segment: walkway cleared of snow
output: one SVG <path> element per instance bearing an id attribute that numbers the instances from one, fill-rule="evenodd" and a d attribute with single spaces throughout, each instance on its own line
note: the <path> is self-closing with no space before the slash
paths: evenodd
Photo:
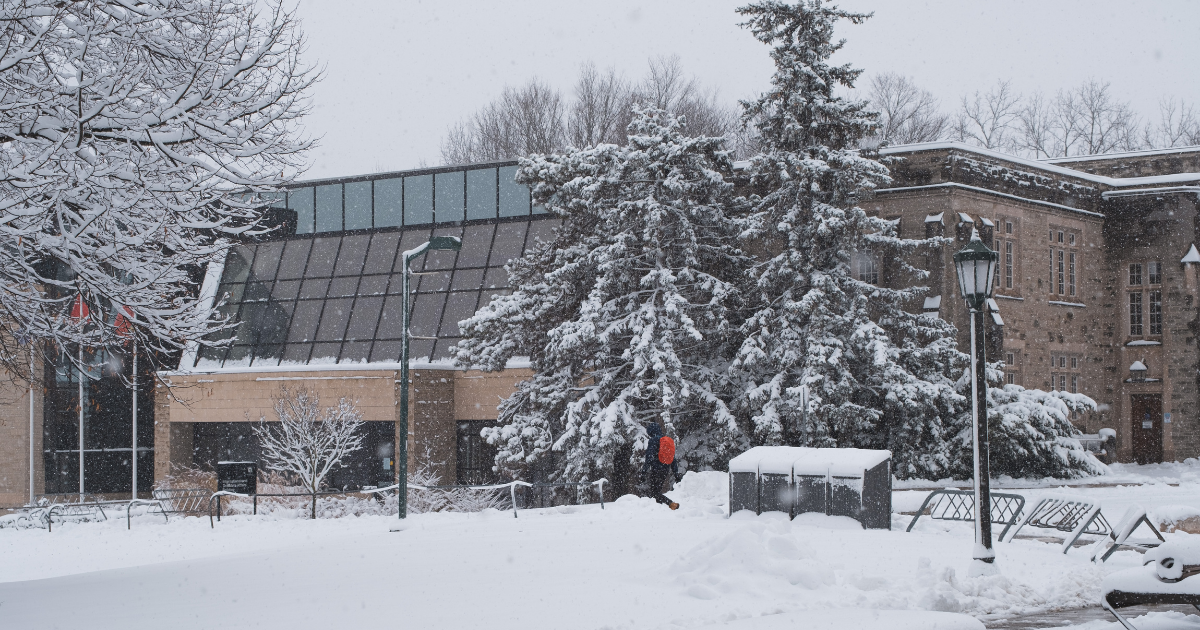
<path id="1" fill-rule="evenodd" d="M 781 514 L 725 516 L 726 476 L 720 473 L 689 474 L 672 496 L 684 506 L 675 513 L 649 500 L 626 496 L 610 504 L 523 511 L 515 520 L 510 512 L 415 515 L 402 532 L 388 532 L 396 518 L 374 517 L 315 520 L 228 517 L 211 530 L 207 519 L 138 517 L 128 532 L 122 519 L 90 524 L 65 524 L 53 530 L 0 530 L 0 619 L 5 627 L 116 628 L 335 628 L 393 626 L 408 628 L 723 628 L 751 630 L 788 627 L 801 622 L 812 627 L 980 629 L 979 621 L 1044 611 L 1096 605 L 1104 574 L 1139 564 L 1140 554 L 1120 551 L 1105 566 L 1087 563 L 1082 548 L 1064 556 L 1057 546 L 1029 540 L 997 544 L 1000 576 L 966 578 L 972 544 L 971 525 L 922 520 L 913 533 L 903 532 L 910 518 L 896 513 L 891 531 L 862 530 L 846 519 L 807 514 L 791 522 Z M 1177 470 L 1138 472 L 1154 482 L 1173 474 L 1180 484 L 1070 489 L 1100 499 L 1116 519 L 1127 503 L 1200 505 L 1200 466 Z M 913 492 L 897 492 L 897 513 L 907 501 Z"/>

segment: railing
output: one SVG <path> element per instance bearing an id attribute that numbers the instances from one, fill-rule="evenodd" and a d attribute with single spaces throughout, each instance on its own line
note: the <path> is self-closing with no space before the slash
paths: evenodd
<path id="1" fill-rule="evenodd" d="M 598 480 L 589 482 L 568 482 L 532 483 L 516 480 L 507 483 L 490 485 L 450 485 L 424 486 L 416 484 L 407 484 L 407 488 L 431 491 L 432 490 L 446 490 L 465 489 L 484 490 L 508 488 L 514 516 L 517 519 L 518 511 L 518 503 L 516 499 L 516 487 L 540 488 L 597 486 L 600 506 L 604 510 L 603 488 L 604 484 L 609 482 L 603 478 Z M 396 484 L 386 487 L 362 491 L 362 492 L 379 493 L 397 490 L 400 484 Z"/>

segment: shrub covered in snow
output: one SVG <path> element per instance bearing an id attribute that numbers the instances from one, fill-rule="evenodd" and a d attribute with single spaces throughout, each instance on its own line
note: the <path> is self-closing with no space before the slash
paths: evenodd
<path id="1" fill-rule="evenodd" d="M 1072 414 L 1096 409 L 1096 402 L 1085 395 L 1059 391 L 1046 392 L 1010 384 L 1000 385 L 1002 375 L 999 370 L 989 368 L 988 413 L 990 468 L 992 476 L 1074 478 L 1106 473 L 1108 468 L 1084 448 L 1077 438 L 1082 433 L 1069 422 Z M 955 477 L 965 479 L 973 476 L 973 452 L 971 411 L 969 406 L 957 420 L 958 432 L 953 444 L 955 464 L 952 471 Z M 970 381 L 965 374 L 960 384 L 966 394 L 970 389 Z"/>

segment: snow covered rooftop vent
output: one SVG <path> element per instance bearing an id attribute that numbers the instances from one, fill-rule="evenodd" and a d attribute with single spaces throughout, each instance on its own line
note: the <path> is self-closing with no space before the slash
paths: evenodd
<path id="1" fill-rule="evenodd" d="M 1196 245 L 1192 244 L 1185 256 L 1181 259 L 1181 263 L 1196 263 L 1200 262 L 1200 251 L 1198 251 Z"/>
<path id="2" fill-rule="evenodd" d="M 974 224 L 974 220 L 966 213 L 959 212 L 957 213 L 960 223 L 967 223 Z"/>
<path id="3" fill-rule="evenodd" d="M 995 225 L 992 221 L 986 218 L 981 217 L 980 220 L 983 225 L 987 227 L 994 227 Z"/>
<path id="4" fill-rule="evenodd" d="M 927 215 L 924 222 L 927 223 L 943 223 L 944 213 L 945 212 L 934 215 Z"/>
<path id="5" fill-rule="evenodd" d="M 1134 372 L 1143 372 L 1147 371 L 1146 365 L 1139 360 L 1132 362 L 1129 368 L 1129 371 Z"/>
<path id="6" fill-rule="evenodd" d="M 941 296 L 928 296 L 924 298 L 923 310 L 928 311 L 933 311 L 940 310 Z"/>

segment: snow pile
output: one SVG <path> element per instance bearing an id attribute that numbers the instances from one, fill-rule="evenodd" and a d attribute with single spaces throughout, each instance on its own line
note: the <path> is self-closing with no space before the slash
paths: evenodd
<path id="1" fill-rule="evenodd" d="M 1059 557 L 1048 563 L 1043 544 L 1003 546 L 1001 575 L 982 577 L 960 577 L 961 558 L 939 558 L 939 564 L 917 551 L 933 556 L 937 538 L 918 534 L 865 531 L 855 522 L 853 529 L 843 529 L 822 514 L 816 519 L 789 521 L 785 515 L 772 513 L 760 516 L 734 516 L 737 528 L 699 544 L 678 558 L 667 572 L 685 595 L 701 600 L 733 600 L 766 597 L 794 603 L 805 608 L 853 607 L 885 610 L 910 609 L 965 613 L 973 616 L 1012 615 L 1047 609 L 1092 606 L 1104 569 L 1072 558 Z"/>
<path id="2" fill-rule="evenodd" d="M 1184 531 L 1191 533 L 1200 533 L 1200 507 L 1183 505 L 1163 505 L 1148 511 L 1148 517 L 1163 532 Z"/>

